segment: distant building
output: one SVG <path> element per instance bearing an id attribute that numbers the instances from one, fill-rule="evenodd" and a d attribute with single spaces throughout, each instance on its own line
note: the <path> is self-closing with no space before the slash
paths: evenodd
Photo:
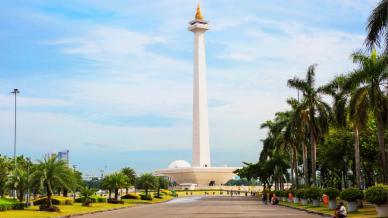
<path id="1" fill-rule="evenodd" d="M 69 164 L 69 150 L 62 150 L 64 151 L 59 151 L 57 155 L 57 156 L 59 160 L 63 160 L 66 161 L 67 164 Z"/>

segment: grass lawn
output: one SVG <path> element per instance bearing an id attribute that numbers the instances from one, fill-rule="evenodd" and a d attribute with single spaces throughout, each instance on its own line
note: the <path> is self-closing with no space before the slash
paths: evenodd
<path id="1" fill-rule="evenodd" d="M 39 211 L 38 206 L 34 206 L 27 208 L 24 210 L 12 210 L 0 212 L 0 218 L 45 218 L 56 217 L 73 214 L 84 213 L 95 211 L 99 211 L 104 210 L 116 208 L 125 207 L 136 206 L 133 204 L 117 204 L 99 203 L 95 203 L 90 207 L 84 207 L 79 203 L 74 203 L 73 205 L 69 205 L 59 206 L 61 212 L 49 212 Z"/>
<path id="2" fill-rule="evenodd" d="M 348 217 L 351 218 L 377 218 L 377 214 L 375 208 L 375 207 L 366 206 L 365 208 L 362 208 L 357 211 L 359 212 L 349 213 L 348 212 Z M 312 205 L 303 206 L 303 205 L 286 202 L 280 202 L 280 205 L 284 205 L 291 206 L 291 207 L 304 209 L 312 211 L 320 212 L 325 214 L 332 215 L 334 214 L 334 210 L 332 210 L 328 209 L 326 206 L 314 207 L 310 206 Z"/>

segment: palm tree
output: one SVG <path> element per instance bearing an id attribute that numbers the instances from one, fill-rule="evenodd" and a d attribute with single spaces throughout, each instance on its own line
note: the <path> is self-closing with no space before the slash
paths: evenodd
<path id="1" fill-rule="evenodd" d="M 137 183 L 136 185 L 138 189 L 144 189 L 145 191 L 146 196 L 148 196 L 148 192 L 150 189 L 154 189 L 157 188 L 158 184 L 158 182 L 157 178 L 153 175 L 149 173 L 145 173 L 139 177 L 136 182 Z"/>
<path id="2" fill-rule="evenodd" d="M 348 87 L 348 90 L 344 90 L 344 86 L 346 83 L 348 78 L 345 76 L 338 76 L 332 81 L 327 85 L 328 89 L 328 93 L 333 97 L 334 101 L 333 105 L 333 109 L 335 116 L 334 122 L 336 127 L 346 129 L 349 127 L 348 119 L 352 125 L 354 140 L 354 151 L 355 157 L 354 161 L 355 165 L 355 177 L 357 187 L 361 188 L 361 179 L 360 146 L 360 132 L 366 125 L 368 118 L 368 96 L 364 89 L 355 90 L 356 87 Z"/>
<path id="3" fill-rule="evenodd" d="M 45 157 L 43 161 L 39 160 L 36 166 L 34 171 L 31 175 L 31 182 L 36 185 L 41 189 L 45 189 L 47 193 L 47 207 L 50 208 L 52 207 L 52 198 L 53 190 L 59 187 L 64 187 L 70 190 L 74 183 L 74 178 L 71 176 L 73 175 L 66 162 L 57 158 L 55 154 L 48 157 Z"/>
<path id="4" fill-rule="evenodd" d="M 387 53 L 388 39 L 388 5 L 388 0 L 381 0 L 379 4 L 377 6 L 373 11 L 368 20 L 368 23 L 366 28 L 367 30 L 367 37 L 365 41 L 365 45 L 366 44 L 368 48 L 380 47 L 381 45 L 381 41 L 383 41 L 383 45 L 385 46 L 385 50 Z M 380 38 L 384 37 L 384 39 Z"/>
<path id="5" fill-rule="evenodd" d="M 160 176 L 156 178 L 158 179 L 157 197 L 160 198 L 160 190 L 163 189 L 167 189 L 170 183 L 171 182 L 164 177 Z"/>
<path id="6" fill-rule="evenodd" d="M 315 69 L 316 65 L 311 65 L 308 69 L 305 80 L 297 78 L 295 78 L 288 80 L 288 86 L 296 89 L 302 92 L 303 98 L 297 110 L 307 112 L 307 115 L 310 139 L 311 149 L 311 162 L 312 164 L 311 169 L 313 184 L 316 185 L 316 149 L 319 137 L 321 135 L 328 131 L 328 125 L 331 115 L 331 109 L 329 105 L 322 100 L 322 96 L 325 92 L 324 87 L 315 88 Z"/>
<path id="7" fill-rule="evenodd" d="M 121 170 L 121 171 L 127 178 L 127 186 L 125 187 L 126 189 L 126 194 L 128 194 L 128 188 L 133 185 L 135 184 L 136 177 L 136 173 L 135 170 L 129 167 L 126 167 Z"/>
<path id="8" fill-rule="evenodd" d="M 91 205 L 93 199 L 92 197 L 96 192 L 98 190 L 88 187 L 89 186 L 84 186 L 80 188 L 80 198 L 81 198 L 83 202 L 82 203 L 83 206 L 90 206 L 90 203 Z"/>
<path id="9" fill-rule="evenodd" d="M 111 198 L 111 190 L 114 190 L 114 199 L 118 201 L 119 189 L 123 188 L 127 186 L 127 178 L 123 173 L 119 172 L 118 172 L 107 176 L 104 180 L 104 187 L 105 187 L 109 189 L 109 198 Z"/>
<path id="10" fill-rule="evenodd" d="M 387 125 L 387 117 L 388 103 L 387 98 L 381 89 L 387 83 L 388 75 L 388 56 L 382 55 L 380 57 L 374 49 L 369 57 L 361 52 L 356 52 L 352 54 L 353 62 L 359 65 L 358 69 L 354 70 L 348 77 L 344 86 L 344 90 L 354 90 L 353 101 L 353 112 L 351 112 L 352 119 L 355 121 L 356 128 L 360 128 L 364 118 L 358 116 L 365 116 L 366 111 L 359 111 L 368 108 L 372 111 L 376 120 L 377 128 L 377 133 L 380 155 L 380 161 L 382 169 L 384 183 L 388 183 L 388 165 L 386 155 L 386 151 L 384 139 L 385 126 Z M 366 108 L 359 108 L 364 106 Z"/>
<path id="11" fill-rule="evenodd" d="M 14 170 L 11 173 L 8 178 L 8 185 L 13 189 L 17 190 L 18 194 L 17 195 L 18 200 L 21 202 L 23 202 L 24 198 L 24 194 L 28 188 L 28 174 L 26 170 L 20 167 L 19 167 Z"/>

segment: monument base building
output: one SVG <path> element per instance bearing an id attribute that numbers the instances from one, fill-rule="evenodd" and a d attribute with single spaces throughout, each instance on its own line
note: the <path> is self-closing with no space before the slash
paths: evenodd
<path id="1" fill-rule="evenodd" d="M 227 182 L 232 179 L 236 176 L 233 172 L 239 168 L 231 167 L 191 167 L 189 163 L 182 160 L 178 160 L 171 163 L 167 169 L 156 170 L 156 174 L 159 175 L 169 177 L 171 181 L 175 182 L 178 186 L 187 187 L 196 187 L 219 186 L 223 185 Z"/>
<path id="2" fill-rule="evenodd" d="M 194 72 L 193 89 L 193 130 L 192 167 L 187 161 L 179 160 L 172 162 L 167 169 L 156 170 L 156 175 L 169 177 L 171 181 L 175 182 L 178 186 L 194 188 L 194 187 L 215 186 L 224 185 L 226 182 L 235 177 L 234 171 L 239 168 L 233 167 L 211 167 L 210 153 L 208 115 L 208 106 L 206 78 L 206 63 L 205 40 L 205 32 L 209 30 L 208 23 L 204 18 L 198 5 L 195 19 L 189 23 L 189 31 L 194 32 L 194 64 L 193 68 Z"/>

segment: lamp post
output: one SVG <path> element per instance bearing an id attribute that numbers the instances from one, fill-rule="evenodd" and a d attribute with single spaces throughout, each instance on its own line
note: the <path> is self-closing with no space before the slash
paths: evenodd
<path id="1" fill-rule="evenodd" d="M 16 150 L 17 128 L 17 94 L 21 93 L 20 92 L 18 89 L 14 89 L 11 93 L 12 94 L 14 94 L 14 169 L 16 170 L 17 165 L 16 154 Z M 14 197 L 16 197 L 16 188 L 14 191 Z"/>

